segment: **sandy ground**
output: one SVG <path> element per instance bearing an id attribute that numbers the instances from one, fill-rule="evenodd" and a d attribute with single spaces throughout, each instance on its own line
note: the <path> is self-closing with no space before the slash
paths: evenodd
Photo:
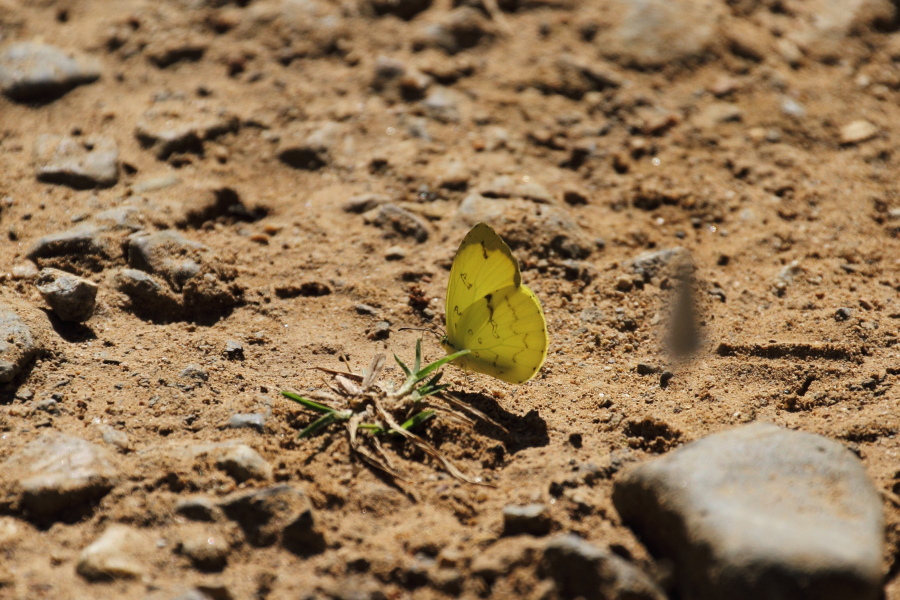
<path id="1" fill-rule="evenodd" d="M 554 531 L 576 533 L 653 571 L 651 558 L 614 512 L 610 472 L 735 425 L 759 419 L 841 440 L 858 452 L 878 489 L 892 493 L 898 484 L 898 324 L 900 320 L 900 203 L 896 176 L 900 45 L 892 6 L 862 3 L 683 2 L 661 23 L 636 25 L 621 4 L 562 0 L 500 1 L 501 13 L 442 1 L 150 1 L 1 0 L 0 43 L 36 39 L 98 59 L 102 76 L 47 103 L 0 99 L 1 300 L 37 319 L 46 351 L 2 393 L 0 462 L 52 429 L 113 449 L 124 473 L 118 485 L 98 502 L 51 524 L 8 515 L 0 533 L 0 597 L 170 598 L 195 585 L 218 597 L 522 597 L 553 593 L 532 563 L 506 565 L 486 580 L 471 565 L 500 538 L 504 506 L 537 502 L 547 505 Z M 434 420 L 420 432 L 460 469 L 494 487 L 459 483 L 430 458 L 399 441 L 385 445 L 408 481 L 390 480 L 353 455 L 342 428 L 311 440 L 295 440 L 312 415 L 278 395 L 284 388 L 311 395 L 333 382 L 319 367 L 360 372 L 378 352 L 410 359 L 421 336 L 428 361 L 444 355 L 435 337 L 400 327 L 441 327 L 449 264 L 466 230 L 483 217 L 503 235 L 520 261 L 524 280 L 543 302 L 550 335 L 550 351 L 540 375 L 521 387 L 446 367 L 454 393 L 510 430 Z M 121 253 L 39 260 L 99 283 L 97 311 L 82 327 L 48 317 L 26 254 L 36 241 L 124 205 L 145 231 L 174 230 L 203 249 L 228 298 L 212 308 L 143 314 L 114 283 L 126 260 Z M 256 547 L 227 519 L 199 525 L 176 513 L 176 503 L 196 493 L 216 498 L 279 483 L 304 489 L 327 546 L 310 557 L 277 545 Z M 40 134 L 109 138 L 119 151 L 117 182 L 87 190 L 38 181 L 33 150 Z M 644 252 L 684 248 L 693 260 L 701 341 L 692 360 L 673 361 L 665 348 L 675 280 L 663 269 L 644 278 L 631 265 Z M 142 577 L 93 584 L 75 572 L 81 551 L 113 522 L 135 526 L 151 540 Z M 234 441 L 250 445 L 272 468 L 270 481 L 238 481 L 220 468 L 184 459 Z M 198 568 L 181 548 L 192 535 L 224 539 L 224 568 Z M 886 500 L 886 598 L 900 598 L 894 575 L 900 510 Z M 227 427 L 233 414 L 263 414 L 264 430 Z M 168 152 L 153 135 L 180 128 L 194 133 Z M 53 412 L 34 407 L 47 397 L 58 401 Z M 384 376 L 399 382 L 400 369 L 390 362 Z M 225 351 L 228 342 L 242 346 L 243 359 Z M 115 230 L 112 244 L 124 244 L 129 231 Z"/>

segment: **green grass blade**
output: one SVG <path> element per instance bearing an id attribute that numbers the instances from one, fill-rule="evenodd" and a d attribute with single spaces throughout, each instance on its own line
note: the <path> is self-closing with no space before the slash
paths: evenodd
<path id="1" fill-rule="evenodd" d="M 298 434 L 298 439 L 300 439 L 311 436 L 321 429 L 322 429 L 340 420 L 342 420 L 338 411 L 333 411 L 320 417 L 313 422 Z"/>
<path id="2" fill-rule="evenodd" d="M 336 411 L 336 409 L 323 405 L 301 396 L 295 393 L 282 390 L 281 394 L 285 397 L 309 409 L 322 413 L 332 413 Z"/>
<path id="3" fill-rule="evenodd" d="M 408 430 L 422 423 L 436 415 L 436 411 L 432 410 L 425 410 L 411 417 L 401 425 L 402 428 Z"/>
<path id="4" fill-rule="evenodd" d="M 444 365 L 456 359 L 469 353 L 470 349 L 465 349 L 442 358 L 426 366 L 415 374 L 416 381 L 420 381 Z"/>
<path id="5" fill-rule="evenodd" d="M 428 396 L 436 394 L 441 392 L 450 387 L 450 384 L 443 384 L 431 387 L 425 386 L 417 390 L 419 397 L 417 401 L 422 399 Z"/>
<path id="6" fill-rule="evenodd" d="M 435 416 L 436 411 L 432 410 L 425 410 L 411 417 L 401 425 L 401 428 L 408 430 L 422 423 Z M 363 429 L 371 432 L 376 435 L 390 434 L 391 435 L 401 435 L 393 429 L 387 430 L 378 425 L 370 423 L 363 423 L 359 425 L 359 429 Z"/>
<path id="7" fill-rule="evenodd" d="M 416 340 L 415 354 L 415 358 L 413 372 L 418 373 L 421 366 L 422 357 L 421 342 L 421 338 Z"/>
<path id="8" fill-rule="evenodd" d="M 395 353 L 394 355 L 395 361 L 396 361 L 403 371 L 406 376 L 409 377 L 412 375 L 412 372 Z"/>

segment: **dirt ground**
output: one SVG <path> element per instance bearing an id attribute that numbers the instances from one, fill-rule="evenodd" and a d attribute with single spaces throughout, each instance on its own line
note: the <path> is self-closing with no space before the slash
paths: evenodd
<path id="1" fill-rule="evenodd" d="M 900 132 L 900 43 L 896 5 L 871 1 L 839 3 L 778 0 L 646 2 L 643 21 L 619 1 L 519 0 L 453 5 L 447 0 L 165 0 L 0 0 L 0 45 L 34 39 L 95 57 L 101 78 L 45 103 L 0 99 L 1 301 L 43 315 L 45 352 L 1 395 L 0 462 L 52 429 L 113 449 L 125 475 L 109 494 L 76 515 L 41 524 L 13 513 L 0 527 L 0 596 L 14 598 L 172 598 L 197 585 L 214 597 L 555 597 L 520 541 L 501 539 L 504 506 L 546 504 L 554 532 L 574 532 L 653 573 L 653 561 L 611 506 L 614 470 L 738 424 L 760 419 L 840 440 L 858 452 L 877 487 L 890 495 L 899 490 L 900 195 L 896 173 Z M 360 372 L 378 352 L 410 360 L 421 336 L 428 361 L 444 355 L 435 337 L 401 327 L 441 328 L 449 262 L 470 225 L 484 218 L 508 241 L 545 310 L 551 346 L 541 374 L 521 387 L 445 367 L 453 392 L 510 430 L 436 419 L 419 431 L 456 466 L 491 486 L 457 482 L 433 460 L 399 441 L 385 446 L 408 480 L 392 480 L 359 460 L 340 427 L 309 441 L 295 436 L 314 416 L 278 395 L 284 389 L 308 395 L 326 389 L 333 379 L 313 366 Z M 123 255 L 35 261 L 79 273 L 100 285 L 96 314 L 81 327 L 50 318 L 26 255 L 37 241 L 121 206 L 136 207 L 137 229 L 172 230 L 201 245 L 229 287 L 221 304 L 184 312 L 144 311 L 114 284 Z M 175 512 L 178 502 L 197 493 L 217 498 L 280 483 L 304 489 L 326 546 L 307 557 L 278 545 L 253 545 L 227 520 L 198 525 Z M 118 182 L 88 190 L 37 181 L 33 150 L 39 134 L 110 137 L 119 149 Z M 670 359 L 665 342 L 674 285 L 666 270 L 638 273 L 632 264 L 643 252 L 686 248 L 694 264 L 701 342 L 691 360 Z M 81 551 L 114 522 L 134 526 L 153 540 L 143 577 L 94 583 L 75 572 Z M 269 481 L 238 481 L 214 466 L 153 458 L 230 440 L 248 444 L 273 468 Z M 180 550 L 193 532 L 225 539 L 225 565 L 199 567 Z M 886 499 L 886 597 L 900 599 L 895 577 L 900 508 Z M 184 126 L 194 134 L 167 149 L 147 132 Z M 227 427 L 234 414 L 262 414 L 263 429 Z M 53 412 L 33 408 L 46 397 L 58 401 Z M 390 361 L 385 376 L 398 382 L 400 370 Z M 500 566 L 474 568 L 488 553 Z"/>

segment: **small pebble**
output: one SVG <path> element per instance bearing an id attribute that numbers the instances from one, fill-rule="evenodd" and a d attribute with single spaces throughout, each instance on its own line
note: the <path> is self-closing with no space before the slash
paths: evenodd
<path id="1" fill-rule="evenodd" d="M 632 278 L 625 276 L 619 276 L 616 281 L 616 290 L 623 292 L 630 292 L 633 288 L 633 282 Z"/>
<path id="2" fill-rule="evenodd" d="M 220 510 L 211 499 L 205 496 L 191 496 L 191 497 L 180 499 L 177 503 L 175 509 L 176 513 L 194 521 L 214 521 L 219 517 Z"/>
<path id="3" fill-rule="evenodd" d="M 200 529 L 200 525 L 195 525 L 183 535 L 179 547 L 180 553 L 189 558 L 193 566 L 200 571 L 217 572 L 225 568 L 231 548 L 223 536 L 205 529 Z"/>
<path id="4" fill-rule="evenodd" d="M 231 416 L 228 420 L 227 427 L 239 429 L 240 428 L 247 428 L 254 429 L 262 433 L 265 429 L 266 415 L 258 413 L 240 413 Z"/>
<path id="5" fill-rule="evenodd" d="M 96 81 L 101 75 L 99 63 L 95 60 L 80 54 L 66 51 L 58 47 L 37 42 L 24 41 L 11 44 L 0 54 L 0 88 L 7 97 L 20 102 L 53 100 L 78 86 Z"/>
<path id="6" fill-rule="evenodd" d="M 209 377 L 208 372 L 200 366 L 195 364 L 191 364 L 184 368 L 179 374 L 180 377 L 194 379 L 200 381 L 207 381 Z"/>
<path id="7" fill-rule="evenodd" d="M 267 481 L 273 479 L 273 470 L 270 464 L 263 459 L 255 450 L 244 444 L 240 444 L 227 448 L 223 455 L 219 456 L 216 461 L 217 467 L 223 470 L 239 483 L 249 480 Z"/>
<path id="8" fill-rule="evenodd" d="M 67 272 L 50 268 L 46 268 L 41 270 L 35 282 L 36 286 L 55 314 L 63 321 L 80 322 L 87 321 L 93 314 L 95 307 L 98 287 L 95 283 Z"/>
<path id="9" fill-rule="evenodd" d="M 640 362 L 636 368 L 636 372 L 640 375 L 646 375 L 658 373 L 660 371 L 659 367 L 652 365 L 648 363 Z"/>
<path id="10" fill-rule="evenodd" d="M 864 120 L 857 120 L 849 123 L 840 129 L 840 142 L 845 145 L 856 144 L 869 140 L 877 136 L 879 132 L 879 128 L 871 122 Z"/>
<path id="11" fill-rule="evenodd" d="M 140 577 L 146 573 L 148 564 L 147 562 L 150 545 L 143 532 L 130 526 L 113 524 L 95 541 L 82 551 L 76 567 L 78 574 L 91 581 L 108 581 L 112 579 L 130 579 Z"/>
<path id="12" fill-rule="evenodd" d="M 845 321 L 852 316 L 852 309 L 845 307 L 840 307 L 835 311 L 834 316 L 835 321 Z"/>
<path id="13" fill-rule="evenodd" d="M 390 335 L 390 322 L 382 320 L 377 322 L 372 330 L 367 337 L 371 340 L 381 340 L 388 339 Z"/>
<path id="14" fill-rule="evenodd" d="M 385 259 L 390 261 L 401 260 L 407 256 L 407 252 L 406 249 L 400 246 L 392 246 L 385 251 Z"/>
<path id="15" fill-rule="evenodd" d="M 531 504 L 523 506 L 511 505 L 503 508 L 503 535 L 509 536 L 526 534 L 534 536 L 544 536 L 550 532 L 552 525 L 552 520 L 549 515 L 546 506 L 542 504 Z"/>
<path id="16" fill-rule="evenodd" d="M 240 342 L 233 340 L 227 340 L 224 351 L 225 356 L 230 360 L 244 360 L 244 347 Z"/>
<path id="17" fill-rule="evenodd" d="M 101 426 L 101 433 L 103 441 L 115 447 L 119 452 L 124 453 L 129 452 L 133 449 L 129 437 L 124 431 L 118 430 L 108 425 Z"/>
<path id="18" fill-rule="evenodd" d="M 355 305 L 354 308 L 357 313 L 361 315 L 375 315 L 378 313 L 378 309 L 372 306 L 365 304 L 360 303 Z"/>

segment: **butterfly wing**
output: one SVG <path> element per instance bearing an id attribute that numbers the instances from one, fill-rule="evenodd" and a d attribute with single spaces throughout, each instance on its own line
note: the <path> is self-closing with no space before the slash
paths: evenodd
<path id="1" fill-rule="evenodd" d="M 462 368 L 487 374 L 511 383 L 522 383 L 532 378 L 540 369 L 547 355 L 548 341 L 546 323 L 539 300 L 526 285 L 509 285 L 487 294 L 470 305 L 459 318 L 456 338 L 447 338 L 454 351 L 468 348 L 470 353 L 457 359 L 455 363 Z"/>
<path id="2" fill-rule="evenodd" d="M 522 282 L 517 262 L 507 245 L 491 227 L 483 223 L 478 223 L 464 238 L 452 263 L 445 306 L 447 336 L 452 344 L 460 338 L 459 322 L 464 312 L 477 301 L 495 291 L 508 286 L 518 287 Z"/>

